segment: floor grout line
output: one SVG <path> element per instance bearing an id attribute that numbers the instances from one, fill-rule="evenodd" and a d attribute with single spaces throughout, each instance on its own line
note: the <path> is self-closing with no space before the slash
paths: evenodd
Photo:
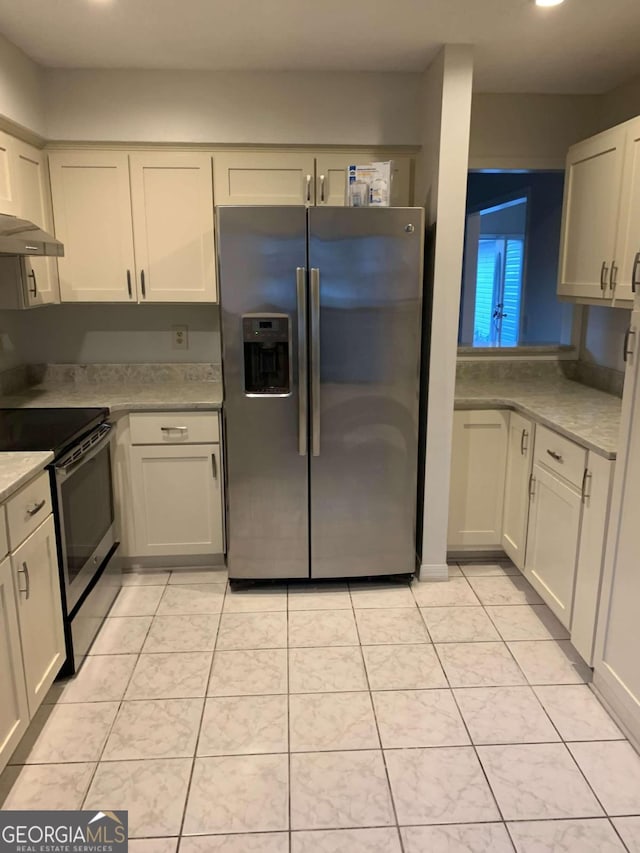
<path id="1" fill-rule="evenodd" d="M 545 686 L 564 687 L 585 685 L 584 680 L 568 683 L 553 681 L 542 683 L 532 683 L 513 654 L 510 644 L 527 643 L 559 643 L 563 640 L 550 637 L 534 639 L 505 640 L 487 609 L 489 607 L 533 607 L 542 605 L 529 603 L 505 604 L 486 604 L 481 601 L 476 604 L 421 605 L 415 600 L 429 641 L 418 641 L 362 644 L 357 617 L 358 611 L 385 611 L 414 610 L 414 606 L 368 607 L 357 607 L 352 592 L 352 584 L 348 584 L 347 589 L 351 606 L 342 608 L 299 610 L 291 609 L 289 605 L 289 589 L 285 590 L 287 607 L 283 610 L 225 611 L 225 605 L 231 590 L 227 583 L 223 592 L 221 608 L 213 613 L 157 613 L 169 586 L 170 573 L 166 583 L 151 585 L 128 585 L 122 589 L 162 587 L 163 591 L 152 613 L 107 617 L 113 619 L 135 618 L 139 616 L 150 617 L 139 651 L 91 655 L 90 658 L 127 656 L 135 658 L 122 695 L 119 699 L 95 700 L 91 701 L 117 704 L 116 712 L 105 736 L 98 760 L 93 761 L 49 762 L 9 766 L 14 769 L 28 767 L 49 766 L 53 764 L 93 764 L 81 802 L 85 803 L 100 766 L 116 762 L 156 760 L 155 758 L 105 759 L 104 754 L 111 735 L 125 705 L 132 703 L 193 699 L 203 702 L 193 754 L 189 756 L 162 756 L 161 760 L 191 759 L 191 769 L 187 783 L 179 834 L 176 838 L 181 843 L 195 767 L 196 759 L 215 756 L 198 756 L 205 710 L 209 701 L 231 698 L 254 698 L 258 696 L 286 696 L 288 779 L 288 829 L 289 849 L 291 853 L 293 835 L 300 831 L 292 829 L 291 812 L 291 758 L 297 754 L 319 754 L 331 752 L 380 752 L 384 764 L 386 780 L 401 850 L 404 846 L 385 753 L 401 751 L 447 749 L 473 749 L 500 817 L 494 820 L 465 822 L 457 821 L 438 825 L 500 823 L 505 827 L 511 842 L 515 844 L 508 825 L 530 821 L 523 819 L 506 821 L 488 777 L 478 751 L 479 746 L 537 746 L 562 744 L 572 763 L 577 770 L 604 814 L 580 818 L 536 818 L 540 822 L 568 820 L 599 820 L 606 819 L 625 848 L 627 848 L 613 822 L 614 818 L 638 815 L 609 815 L 604 808 L 602 802 L 569 748 L 569 744 L 590 743 L 612 743 L 629 742 L 621 732 L 619 738 L 596 738 L 577 740 L 564 739 L 546 707 L 535 693 L 534 688 Z M 368 694 L 378 739 L 379 746 L 373 750 L 369 747 L 352 749 L 310 749 L 291 751 L 291 725 L 290 704 L 292 696 L 340 695 L 346 693 Z M 451 694 L 469 740 L 469 744 L 455 746 L 444 744 L 429 746 L 391 747 L 386 749 L 383 744 L 374 698 L 376 694 L 399 692 L 424 693 L 434 690 L 448 690 Z M 535 697 L 546 718 L 558 736 L 558 740 L 492 743 L 483 744 L 474 742 L 456 695 L 457 691 L 466 690 L 499 689 L 510 686 L 528 689 Z M 125 698 L 137 668 L 143 655 L 175 655 L 192 653 L 210 655 L 204 695 L 179 697 L 173 696 L 161 696 Z M 286 651 L 286 692 L 268 693 L 234 693 L 213 696 L 209 694 L 215 656 L 244 651 Z M 446 686 L 409 688 L 392 688 L 372 689 L 364 653 L 365 648 L 384 648 L 384 646 L 433 648 L 435 657 L 444 673 Z M 293 693 L 291 689 L 291 652 L 317 649 L 330 650 L 359 648 L 359 656 L 368 688 L 363 689 L 304 691 Z M 439 653 L 439 648 L 449 645 L 481 645 L 491 643 L 506 646 L 513 661 L 525 679 L 524 683 L 511 685 L 480 685 L 452 687 L 450 679 Z M 147 652 L 143 650 L 156 617 L 187 617 L 196 616 L 218 616 L 215 641 L 212 648 L 185 651 Z M 217 648 L 223 615 L 260 616 L 267 613 L 286 613 L 286 646 L 222 649 Z M 433 643 L 424 611 L 431 606 L 443 608 L 465 606 L 482 607 L 485 614 L 500 635 L 500 639 L 456 641 Z M 289 642 L 289 613 L 314 613 L 319 615 L 346 611 L 351 612 L 358 642 L 343 645 L 291 646 Z M 284 754 L 259 752 L 255 753 L 219 753 L 215 757 L 239 757 L 255 755 Z M 46 705 L 62 707 L 93 703 L 84 701 L 74 702 L 62 702 L 57 701 Z M 262 833 L 245 831 L 236 833 L 199 833 L 199 835 L 245 835 Z M 515 577 L 502 575 L 483 576 L 477 577 Z M 332 831 L 340 831 L 345 827 L 334 827 Z M 354 829 L 378 828 L 373 827 L 350 827 Z M 473 588 L 467 576 L 463 575 L 469 586 Z M 173 584 L 176 588 L 189 586 Z M 431 824 L 406 824 L 416 826 Z"/>

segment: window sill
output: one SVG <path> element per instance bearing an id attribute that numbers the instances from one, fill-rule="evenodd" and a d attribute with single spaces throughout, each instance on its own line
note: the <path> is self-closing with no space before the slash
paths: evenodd
<path id="1" fill-rule="evenodd" d="M 503 359 L 523 359 L 530 360 L 534 359 L 547 360 L 577 360 L 579 356 L 577 348 L 571 345 L 529 345 L 531 346 L 507 347 L 477 347 L 459 346 L 457 352 L 459 360 L 488 359 L 498 360 Z"/>

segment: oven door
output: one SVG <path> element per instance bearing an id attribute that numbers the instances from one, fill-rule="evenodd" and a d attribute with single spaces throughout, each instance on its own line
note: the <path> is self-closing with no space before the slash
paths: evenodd
<path id="1" fill-rule="evenodd" d="M 85 438 L 54 465 L 57 494 L 57 503 L 62 569 L 64 578 L 67 612 L 70 615 L 114 544 L 114 517 L 110 446 L 111 442 L 111 425 L 103 424 Z"/>

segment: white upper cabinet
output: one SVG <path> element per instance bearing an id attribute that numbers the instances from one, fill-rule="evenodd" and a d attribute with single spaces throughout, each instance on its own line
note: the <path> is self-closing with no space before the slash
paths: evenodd
<path id="1" fill-rule="evenodd" d="M 611 299 L 617 271 L 615 265 L 616 231 L 624 157 L 625 127 L 619 126 L 573 146 L 567 156 L 558 294 L 564 296 L 597 299 Z"/>
<path id="2" fill-rule="evenodd" d="M 318 154 L 316 158 L 316 204 L 324 206 L 345 206 L 345 201 L 347 174 L 348 167 L 353 164 L 361 164 L 382 159 L 380 154 L 372 152 L 352 152 L 347 154 L 329 153 Z M 406 206 L 410 205 L 411 169 L 411 158 L 407 157 L 394 158 L 391 198 L 391 206 Z"/>
<path id="3" fill-rule="evenodd" d="M 15 139 L 13 146 L 13 169 L 16 187 L 17 201 L 17 212 L 20 217 L 28 220 L 49 232 L 53 232 L 46 155 L 42 151 Z M 56 259 L 46 257 L 25 257 L 24 262 L 25 266 L 23 302 L 29 307 L 59 302 L 58 277 Z"/>
<path id="4" fill-rule="evenodd" d="M 0 130 L 0 214 L 17 215 L 17 190 L 15 184 L 15 178 L 13 166 L 13 153 L 12 149 L 16 142 L 14 138 L 5 133 Z"/>
<path id="5" fill-rule="evenodd" d="M 88 151 L 66 150 L 50 152 L 49 158 L 56 237 L 65 244 L 65 256 L 59 259 L 60 292 L 62 302 L 130 302 L 136 300 L 134 250 L 129 181 L 128 154 L 116 151 Z"/>
<path id="6" fill-rule="evenodd" d="M 314 185 L 315 163 L 313 154 L 262 152 L 235 152 L 215 154 L 214 159 L 215 205 L 301 205 L 314 203 Z"/>
<path id="7" fill-rule="evenodd" d="M 618 267 L 613 296 L 616 301 L 633 299 L 633 291 L 640 289 L 640 117 L 626 124 L 626 142 L 620 203 L 620 208 L 615 253 L 615 262 Z"/>
<path id="8" fill-rule="evenodd" d="M 145 152 L 130 154 L 131 192 L 138 293 L 141 302 L 214 302 L 217 298 L 215 270 L 214 217 L 211 155 L 191 152 Z"/>

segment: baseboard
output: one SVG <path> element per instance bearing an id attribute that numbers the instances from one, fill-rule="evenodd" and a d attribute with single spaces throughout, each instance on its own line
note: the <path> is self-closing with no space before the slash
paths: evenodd
<path id="1" fill-rule="evenodd" d="M 638 753 L 640 753 L 640 722 L 638 716 L 638 711 L 636 703 L 631 701 L 625 690 L 617 682 L 613 676 L 595 669 L 591 688 L 605 708 L 610 714 Z"/>
<path id="2" fill-rule="evenodd" d="M 145 557 L 125 556 L 120 558 L 120 565 L 124 571 L 152 569 L 199 568 L 214 566 L 224 566 L 224 554 L 215 554 L 213 555 L 181 555 L 157 557 Z"/>
<path id="3" fill-rule="evenodd" d="M 508 557 L 504 551 L 500 549 L 484 550 L 468 550 L 448 551 L 447 556 L 448 562 L 482 563 L 501 562 L 509 561 Z"/>
<path id="4" fill-rule="evenodd" d="M 447 564 L 443 563 L 444 564 L 423 564 L 420 566 L 418 580 L 421 582 L 433 582 L 448 581 L 449 577 L 449 572 Z"/>

